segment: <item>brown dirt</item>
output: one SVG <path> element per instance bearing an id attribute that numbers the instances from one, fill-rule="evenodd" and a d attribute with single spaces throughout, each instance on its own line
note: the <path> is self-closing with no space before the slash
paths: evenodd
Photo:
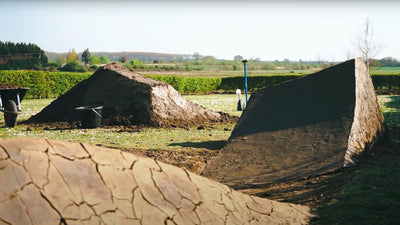
<path id="1" fill-rule="evenodd" d="M 1 83 L 0 84 L 0 89 L 14 89 L 23 88 L 15 84 Z"/>
<path id="2" fill-rule="evenodd" d="M 279 182 L 256 187 L 249 186 L 238 191 L 248 194 L 254 195 L 260 197 L 278 201 L 306 205 L 315 210 L 323 207 L 339 194 L 339 192 L 353 176 L 353 174 L 358 167 L 352 167 L 346 169 L 338 170 L 330 173 L 295 181 Z M 131 148 L 122 150 L 141 156 L 152 158 L 157 160 L 163 162 L 186 169 L 197 174 L 199 174 L 207 164 L 207 163 L 220 154 L 219 150 L 205 148 L 182 151 L 158 150 Z M 46 129 L 76 129 L 77 125 L 65 123 L 50 123 L 46 124 L 31 124 L 36 128 L 40 127 Z M 400 143 L 400 128 L 390 128 L 390 139 L 399 145 Z M 136 126 L 121 126 L 121 132 L 140 132 L 142 127 Z M 392 146 L 389 144 L 383 146 L 379 146 L 373 151 L 391 151 Z"/>
<path id="3" fill-rule="evenodd" d="M 75 122 L 80 120 L 79 112 L 74 109 L 80 106 L 97 105 L 102 105 L 102 124 L 111 125 L 143 125 L 157 127 L 185 127 L 210 122 L 224 122 L 236 120 L 237 118 L 225 113 L 215 112 L 185 99 L 171 86 L 163 82 L 151 79 L 143 76 L 118 64 L 113 63 L 100 68 L 89 78 L 79 83 L 63 95 L 58 98 L 40 112 L 26 121 L 26 123 Z"/>
<path id="4" fill-rule="evenodd" d="M 383 125 L 383 117 L 376 99 L 371 79 L 367 72 L 366 67 L 360 60 L 351 60 L 313 74 L 253 92 L 251 97 L 241 117 L 235 127 L 225 147 L 221 150 L 221 154 L 206 166 L 203 175 L 238 189 L 250 187 L 264 187 L 272 183 L 282 182 L 310 178 L 331 173 L 340 169 L 345 165 L 357 162 L 357 155 L 363 151 L 367 151 L 379 141 L 384 138 L 386 129 Z"/>
<path id="5" fill-rule="evenodd" d="M 139 156 L 152 158 L 159 161 L 172 165 L 182 168 L 186 169 L 197 174 L 199 174 L 204 168 L 207 163 L 219 153 L 214 150 L 203 149 L 197 150 L 175 151 L 162 150 L 130 149 L 124 149 L 125 151 L 130 152 L 134 154 Z"/>
<path id="6" fill-rule="evenodd" d="M 375 90 L 376 94 L 379 95 L 400 95 L 400 89 L 390 89 L 380 90 L 379 89 Z"/>

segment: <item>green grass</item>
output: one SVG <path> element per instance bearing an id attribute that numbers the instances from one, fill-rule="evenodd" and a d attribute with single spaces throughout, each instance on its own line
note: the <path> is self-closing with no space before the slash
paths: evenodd
<path id="1" fill-rule="evenodd" d="M 150 128 L 142 128 L 137 132 L 124 132 L 121 127 L 90 129 L 56 129 L 56 127 L 42 127 L 36 128 L 33 126 L 19 124 L 14 128 L 5 128 L 4 123 L 3 114 L 0 119 L 0 138 L 27 137 L 46 138 L 77 142 L 85 142 L 93 144 L 101 144 L 108 147 L 127 148 L 164 149 L 171 149 L 188 148 L 180 146 L 175 143 L 215 141 L 214 142 L 227 140 L 233 128 L 234 124 L 216 124 L 209 128 L 198 130 L 195 126 L 188 130 L 180 128 L 160 128 L 156 129 Z M 241 112 L 236 111 L 237 97 L 233 94 L 215 94 L 213 95 L 191 95 L 185 96 L 187 99 L 202 105 L 212 110 L 225 112 L 233 115 L 240 116 Z M 392 127 L 400 126 L 400 96 L 383 96 L 378 96 L 378 100 L 384 115 L 387 124 Z M 47 105 L 50 104 L 53 99 L 22 100 L 22 108 L 23 114 L 18 116 L 18 121 L 22 121 L 27 119 L 38 112 Z"/>
<path id="2" fill-rule="evenodd" d="M 236 111 L 237 105 L 237 100 L 238 102 L 236 95 L 230 94 L 215 94 L 211 95 L 189 95 L 185 96 L 185 98 L 196 103 L 204 106 L 205 107 L 215 111 L 220 111 L 228 113 L 232 115 L 238 116 L 242 115 L 240 111 Z M 245 97 L 243 93 L 242 97 L 244 101 Z"/>
<path id="3" fill-rule="evenodd" d="M 370 69 L 370 73 L 373 74 L 400 74 L 400 67 L 371 67 Z"/>
<path id="4" fill-rule="evenodd" d="M 389 127 L 400 127 L 400 96 L 392 95 L 382 95 L 378 96 L 378 101 L 386 123 Z"/>
<path id="5" fill-rule="evenodd" d="M 400 215 L 399 211 L 400 207 L 400 160 L 399 153 L 380 152 L 374 156 L 362 162 L 350 181 L 343 188 L 335 199 L 331 200 L 329 204 L 318 212 L 321 217 L 317 224 L 356 224 L 365 225 L 388 224 L 399 224 L 400 219 Z"/>
<path id="6" fill-rule="evenodd" d="M 215 124 L 211 126 L 205 126 L 203 130 L 196 127 L 192 127 L 188 129 L 178 128 L 160 128 L 156 129 L 152 128 L 134 128 L 126 130 L 122 127 L 103 127 L 95 129 L 60 129 L 55 126 L 42 127 L 20 124 L 13 128 L 6 128 L 4 124 L 4 119 L 2 114 L 0 120 L 0 138 L 5 139 L 17 137 L 21 137 L 44 138 L 75 142 L 81 142 L 117 148 L 135 148 L 165 150 L 174 150 L 179 151 L 189 149 L 194 147 L 199 148 L 209 148 L 214 149 L 222 147 L 221 144 L 225 143 L 229 136 L 235 124 Z M 233 115 L 239 116 L 241 112 L 236 112 L 236 95 L 194 95 L 192 96 L 186 96 L 188 99 L 198 103 L 208 108 L 229 113 Z M 38 99 L 36 100 L 26 100 L 22 101 L 22 109 L 23 113 L 17 117 L 19 122 L 27 119 L 38 112 L 47 105 L 54 99 Z"/>

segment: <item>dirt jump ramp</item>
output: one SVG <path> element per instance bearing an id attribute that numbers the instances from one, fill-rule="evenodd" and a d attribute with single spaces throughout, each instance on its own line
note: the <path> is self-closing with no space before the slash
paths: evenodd
<path id="1" fill-rule="evenodd" d="M 73 143 L 42 139 L 19 138 L 21 139 L 0 140 L 0 224 L 35 224 L 39 225 L 70 224 L 147 224 L 151 225 L 182 224 L 307 224 L 311 216 L 308 207 L 294 204 L 284 203 L 247 195 L 235 191 L 224 185 L 176 167 L 147 158 L 141 158 L 129 153 L 118 150 L 78 143 Z"/>
<path id="2" fill-rule="evenodd" d="M 95 105 L 103 105 L 103 116 L 102 123 L 105 125 L 145 125 L 158 127 L 169 126 L 173 126 L 182 127 L 210 122 L 223 122 L 234 118 L 228 114 L 215 112 L 185 99 L 171 86 L 163 82 L 148 78 L 128 69 L 117 63 L 112 63 L 99 68 L 91 77 L 79 83 L 63 95 L 58 98 L 40 112 L 29 119 L 26 123 L 70 122 L 79 121 L 79 113 L 75 108 L 80 106 Z"/>
<path id="3" fill-rule="evenodd" d="M 233 131 L 227 143 L 217 158 L 208 164 L 203 173 L 207 177 L 212 178 L 236 188 L 261 185 L 281 181 L 301 179 L 328 173 L 353 164 L 357 161 L 357 156 L 364 151 L 372 149 L 381 139 L 386 137 L 387 130 L 377 100 L 372 81 L 365 65 L 360 59 L 354 59 L 310 75 L 257 91 L 252 94 L 247 106 Z"/>

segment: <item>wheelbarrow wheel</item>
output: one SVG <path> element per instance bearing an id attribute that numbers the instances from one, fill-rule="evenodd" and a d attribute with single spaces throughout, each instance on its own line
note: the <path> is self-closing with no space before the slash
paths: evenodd
<path id="1" fill-rule="evenodd" d="M 16 125 L 17 117 L 17 108 L 16 103 L 12 100 L 7 100 L 4 106 L 4 117 L 5 123 L 7 127 L 13 127 Z"/>

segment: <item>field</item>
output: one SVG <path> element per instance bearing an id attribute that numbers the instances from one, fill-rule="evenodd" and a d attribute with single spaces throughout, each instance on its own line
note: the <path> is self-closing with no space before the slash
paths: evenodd
<path id="1" fill-rule="evenodd" d="M 325 196 L 321 195 L 318 202 L 309 197 L 295 202 L 310 205 L 320 217 L 314 220 L 311 224 L 397 224 L 400 218 L 398 211 L 400 207 L 400 168 L 399 153 L 393 150 L 400 148 L 400 96 L 390 95 L 380 95 L 378 99 L 387 124 L 390 128 L 392 141 L 379 148 L 375 156 L 367 158 L 358 166 L 342 177 L 340 173 L 334 177 L 326 180 L 329 193 Z M 5 139 L 17 137 L 31 137 L 55 139 L 67 141 L 81 142 L 121 149 L 145 156 L 155 158 L 168 163 L 184 167 L 198 173 L 208 161 L 218 153 L 218 149 L 224 146 L 235 124 L 206 124 L 202 126 L 186 128 L 161 128 L 157 129 L 142 127 L 103 127 L 96 129 L 80 129 L 60 127 L 56 124 L 33 125 L 19 124 L 13 129 L 4 127 L 4 120 L 1 114 L 0 123 L 0 138 Z M 240 112 L 236 112 L 236 95 L 216 94 L 212 95 L 192 95 L 184 97 L 214 110 L 227 112 L 233 115 L 240 116 Z M 50 103 L 54 99 L 39 99 L 37 100 L 23 100 L 22 105 L 23 114 L 19 118 L 19 122 L 25 120 Z M 312 180 L 307 183 L 299 183 L 290 185 L 307 186 L 311 184 Z"/>
<path id="2" fill-rule="evenodd" d="M 56 124 L 48 124 L 40 126 L 21 124 L 12 129 L 4 127 L 4 119 L 2 115 L 0 118 L 0 138 L 25 137 L 47 138 L 78 142 L 84 142 L 118 148 L 140 148 L 160 150 L 167 150 L 174 149 L 187 150 L 191 147 L 180 146 L 176 143 L 193 142 L 202 142 L 207 141 L 211 142 L 226 141 L 230 134 L 235 124 L 221 124 L 205 125 L 205 128 L 194 127 L 186 129 L 172 128 L 161 128 L 157 129 L 141 127 L 104 127 L 97 129 L 58 129 Z M 236 95 L 232 94 L 214 94 L 212 95 L 188 95 L 184 97 L 213 110 L 226 112 L 232 115 L 240 116 L 241 112 L 236 110 Z M 378 98 L 384 116 L 389 127 L 400 127 L 400 96 L 390 95 L 380 95 Z M 18 117 L 18 121 L 22 122 L 38 112 L 54 99 L 33 99 L 22 101 L 22 108 L 23 114 Z M 157 137 L 157 142 L 152 138 Z"/>

